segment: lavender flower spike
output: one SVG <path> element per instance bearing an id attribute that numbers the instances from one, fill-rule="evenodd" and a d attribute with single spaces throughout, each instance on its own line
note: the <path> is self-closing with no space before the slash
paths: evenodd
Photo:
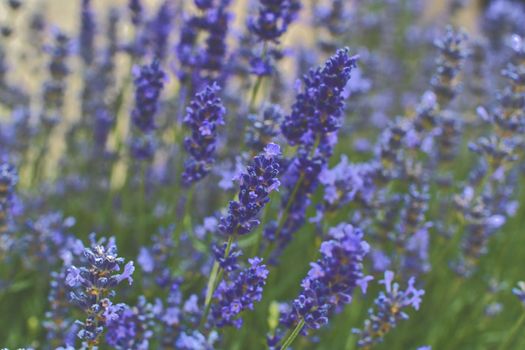
<path id="1" fill-rule="evenodd" d="M 409 279 L 407 289 L 402 292 L 398 283 L 393 282 L 395 274 L 391 271 L 385 271 L 384 279 L 379 282 L 385 286 L 385 292 L 381 291 L 375 302 L 376 309 L 370 308 L 368 312 L 370 317 L 365 321 L 364 330 L 356 329 L 352 331 L 360 336 L 358 343 L 358 347 L 369 347 L 374 344 L 381 342 L 386 333 L 395 327 L 399 321 L 408 319 L 408 315 L 403 310 L 410 306 L 418 311 L 421 301 L 421 296 L 425 294 L 424 290 L 419 290 L 414 287 L 415 281 L 414 277 Z"/>
<path id="2" fill-rule="evenodd" d="M 117 249 L 113 238 L 109 239 L 105 246 L 106 240 L 102 239 L 97 242 L 93 234 L 90 238 L 92 247 L 84 249 L 85 265 L 80 267 L 72 266 L 67 270 L 66 283 L 72 290 L 69 297 L 71 302 L 81 308 L 87 315 L 85 322 L 77 321 L 80 326 L 77 336 L 89 346 L 97 346 L 101 338 L 100 337 L 108 323 L 115 321 L 126 307 L 122 304 L 113 304 L 110 299 L 115 295 L 114 287 L 126 279 L 131 285 L 134 266 L 132 260 L 125 265 L 123 273 L 117 273 L 125 260 L 117 255 Z"/>
<path id="3" fill-rule="evenodd" d="M 232 282 L 222 281 L 214 295 L 218 303 L 212 306 L 211 317 L 216 326 L 221 327 L 232 325 L 239 329 L 242 325 L 242 319 L 237 317 L 241 312 L 247 309 L 253 310 L 255 302 L 261 301 L 263 288 L 266 283 L 269 271 L 266 266 L 262 264 L 262 258 L 254 257 L 256 258 L 249 259 L 250 267 L 240 272 L 237 278 Z"/>
<path id="4" fill-rule="evenodd" d="M 303 89 L 297 96 L 290 115 L 285 117 L 282 127 L 282 131 L 290 145 L 311 145 L 316 137 L 326 137 L 327 133 L 339 130 L 344 103 L 344 89 L 350 78 L 352 69 L 356 67 L 357 56 L 349 56 L 349 48 L 339 50 L 323 66 L 311 71 L 303 79 Z"/>
<path id="5" fill-rule="evenodd" d="M 132 112 L 132 120 L 135 126 L 143 132 L 148 132 L 155 129 L 154 116 L 158 107 L 158 100 L 161 92 L 164 86 L 165 73 L 161 69 L 159 61 L 155 60 L 149 65 L 144 65 L 134 72 L 135 76 L 134 84 L 136 89 L 135 94 L 135 107 Z"/>
<path id="6" fill-rule="evenodd" d="M 269 337 L 269 344 L 271 348 L 281 342 L 286 329 L 294 329 L 293 336 L 289 336 L 283 341 L 281 349 L 286 349 L 300 332 L 304 333 L 304 329 L 318 329 L 328 324 L 329 318 L 332 313 L 340 311 L 344 305 L 351 302 L 353 293 L 356 287 L 360 287 L 362 291 L 366 292 L 367 284 L 373 277 L 364 275 L 362 262 L 369 249 L 369 245 L 363 239 L 363 232 L 349 224 L 342 223 L 329 231 L 329 240 L 322 243 L 320 250 L 321 258 L 311 264 L 311 268 L 301 284 L 302 289 L 299 295 L 293 302 L 290 308 L 281 316 L 280 326 L 275 335 Z"/>
<path id="7" fill-rule="evenodd" d="M 200 180 L 208 174 L 214 161 L 216 140 L 217 136 L 217 125 L 224 125 L 224 117 L 226 110 L 221 100 L 217 95 L 220 90 L 219 86 L 215 83 L 207 86 L 195 96 L 187 109 L 187 113 L 183 121 L 186 126 L 191 129 L 192 134 L 184 140 L 184 146 L 186 150 L 192 158 L 186 162 L 184 172 L 182 177 L 184 184 L 191 184 Z"/>
<path id="8" fill-rule="evenodd" d="M 155 60 L 151 64 L 140 67 L 135 73 L 135 78 L 134 82 L 136 90 L 135 93 L 135 106 L 131 114 L 132 121 L 135 129 L 130 145 L 133 156 L 138 159 L 151 159 L 154 154 L 156 146 L 156 140 L 153 132 L 156 128 L 154 118 L 158 108 L 158 101 L 164 85 L 165 74 L 160 67 L 159 61 Z"/>
<path id="9" fill-rule="evenodd" d="M 259 15 L 257 18 L 250 18 L 248 22 L 248 29 L 262 41 L 278 41 L 279 37 L 285 33 L 290 23 L 296 19 L 298 13 L 301 8 L 301 2 L 297 0 L 260 0 Z"/>
<path id="10" fill-rule="evenodd" d="M 228 215 L 220 220 L 219 228 L 222 233 L 229 235 L 241 234 L 246 234 L 252 231 L 260 222 L 257 217 L 262 208 L 270 201 L 269 194 L 279 188 L 280 184 L 278 177 L 280 170 L 278 158 L 281 153 L 280 148 L 277 144 L 270 143 L 265 147 L 264 152 L 254 158 L 252 163 L 240 177 L 240 189 L 237 201 L 231 201 L 229 207 Z"/>

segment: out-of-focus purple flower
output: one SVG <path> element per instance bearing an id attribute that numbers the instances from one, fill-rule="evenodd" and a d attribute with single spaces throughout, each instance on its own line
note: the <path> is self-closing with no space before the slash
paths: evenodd
<path id="1" fill-rule="evenodd" d="M 165 228 L 160 228 L 156 234 L 152 236 L 152 245 L 145 247 L 141 247 L 137 261 L 144 272 L 143 279 L 143 283 L 147 286 L 150 286 L 152 278 L 159 287 L 164 288 L 168 286 L 173 282 L 172 273 L 169 267 L 169 262 L 173 257 L 176 251 L 175 249 L 176 245 L 173 239 L 174 227 L 175 226 L 171 225 Z"/>
<path id="2" fill-rule="evenodd" d="M 122 304 L 115 310 L 106 310 L 107 327 L 107 331 L 105 336 L 107 344 L 119 350 L 129 349 L 146 350 L 150 348 L 150 339 L 153 335 L 154 318 L 153 305 L 149 304 L 143 296 L 140 296 L 137 305 L 132 307 Z M 112 317 L 107 317 L 107 313 L 111 311 L 115 313 Z"/>
<path id="3" fill-rule="evenodd" d="M 260 0 L 258 17 L 250 17 L 248 21 L 248 27 L 251 32 L 257 36 L 260 41 L 271 41 L 278 42 L 278 40 L 286 31 L 291 22 L 295 20 L 301 7 L 301 2 L 296 0 Z"/>
<path id="4" fill-rule="evenodd" d="M 66 297 L 69 287 L 66 277 L 67 271 L 67 264 L 58 272 L 51 272 L 50 291 L 49 289 L 48 300 L 49 306 L 45 314 L 45 319 L 43 322 L 43 326 L 46 331 L 46 337 L 50 345 L 54 347 L 63 346 L 75 346 L 75 336 L 78 331 L 77 326 L 70 317 L 70 305 Z"/>
<path id="5" fill-rule="evenodd" d="M 385 270 L 384 279 L 379 282 L 385 286 L 385 291 L 381 291 L 379 295 L 374 301 L 375 307 L 369 309 L 368 313 L 369 317 L 365 322 L 363 329 L 354 329 L 353 332 L 359 335 L 358 347 L 369 347 L 382 341 L 386 333 L 397 326 L 398 322 L 408 319 L 408 314 L 405 313 L 404 309 L 411 307 L 418 311 L 422 299 L 421 298 L 424 294 L 424 290 L 420 290 L 414 287 L 415 281 L 414 277 L 409 279 L 407 289 L 401 291 L 399 284 L 394 282 L 394 272 Z"/>
<path id="6" fill-rule="evenodd" d="M 183 82 L 191 80 L 194 89 L 200 87 L 202 83 L 209 83 L 210 80 L 216 79 L 224 64 L 227 46 L 226 45 L 226 38 L 229 26 L 229 22 L 231 17 L 227 9 L 231 0 L 221 0 L 216 4 L 210 1 L 197 2 L 196 4 L 203 12 L 201 16 L 196 15 L 188 17 L 184 22 L 180 32 L 180 39 L 175 49 L 181 65 L 181 69 L 178 73 L 179 77 Z M 205 42 L 206 48 L 199 48 L 197 39 L 202 31 L 208 34 Z"/>
<path id="7" fill-rule="evenodd" d="M 67 59 L 70 53 L 70 42 L 68 37 L 63 33 L 57 30 L 54 34 L 54 45 L 47 48 L 50 56 L 50 60 L 48 65 L 49 79 L 43 84 L 43 109 L 41 115 L 42 122 L 48 127 L 52 127 L 61 120 L 66 84 L 65 80 L 69 72 L 69 68 L 67 64 Z"/>
<path id="8" fill-rule="evenodd" d="M 177 348 L 183 350 L 214 350 L 214 344 L 218 338 L 217 332 L 213 331 L 207 338 L 201 333 L 197 330 L 193 330 L 192 332 L 182 332 L 176 342 Z"/>
<path id="9" fill-rule="evenodd" d="M 93 14 L 91 7 L 91 0 L 82 0 L 81 13 L 81 22 L 79 42 L 80 55 L 85 65 L 89 66 L 93 61 L 95 54 L 94 44 L 95 32 L 96 27 Z"/>
<path id="10" fill-rule="evenodd" d="M 169 41 L 169 36 L 172 29 L 173 12 L 172 5 L 171 1 L 164 1 L 158 9 L 156 16 L 149 24 L 149 30 L 151 37 L 151 41 L 154 47 L 153 46 L 154 57 L 161 61 L 164 61 Z"/>
<path id="11" fill-rule="evenodd" d="M 186 184 L 191 184 L 200 180 L 208 174 L 214 161 L 217 136 L 217 125 L 224 125 L 224 118 L 226 111 L 222 102 L 218 94 L 220 90 L 218 85 L 215 83 L 204 87 L 204 89 L 197 93 L 187 109 L 187 113 L 184 119 L 184 123 L 191 131 L 191 136 L 185 138 L 184 143 L 185 150 L 193 157 L 187 161 L 185 165 L 185 169 L 182 175 L 183 182 Z"/>
<path id="12" fill-rule="evenodd" d="M 132 120 L 135 126 L 144 133 L 149 132 L 155 129 L 155 124 L 154 117 L 158 107 L 158 101 L 162 90 L 164 86 L 165 75 L 160 66 L 160 62 L 155 60 L 149 65 L 145 65 L 139 68 L 134 71 L 135 79 L 134 78 L 135 92 L 135 106 L 131 114 Z"/>
<path id="13" fill-rule="evenodd" d="M 133 24 L 133 25 L 137 26 L 138 25 L 142 22 L 143 12 L 143 7 L 141 1 L 142 0 L 130 0 L 128 6 L 130 10 L 131 14 L 131 20 Z"/>
<path id="14" fill-rule="evenodd" d="M 450 25 L 443 36 L 436 40 L 434 44 L 439 50 L 440 54 L 437 60 L 437 68 L 436 73 L 432 78 L 431 83 L 433 90 L 437 97 L 438 103 L 441 109 L 444 109 L 457 94 L 459 87 L 459 83 L 456 77 L 459 73 L 463 62 L 467 55 L 467 52 L 465 47 L 466 35 L 464 32 L 454 30 Z"/>

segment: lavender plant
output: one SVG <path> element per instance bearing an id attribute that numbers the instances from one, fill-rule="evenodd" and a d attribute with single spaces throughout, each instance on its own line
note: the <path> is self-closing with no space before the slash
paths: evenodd
<path id="1" fill-rule="evenodd" d="M 433 2 L 425 0 L 300 1 L 296 0 L 91 1 L 35 1 L 0 0 L 0 348 L 71 349 L 347 349 L 522 349 L 525 345 L 521 332 L 525 323 L 523 276 L 523 209 L 525 130 L 525 9 L 515 0 Z M 98 240 L 88 232 L 113 232 L 115 238 Z"/>

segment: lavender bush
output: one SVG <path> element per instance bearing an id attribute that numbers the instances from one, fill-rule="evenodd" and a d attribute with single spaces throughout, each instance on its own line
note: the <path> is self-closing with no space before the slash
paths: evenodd
<path id="1" fill-rule="evenodd" d="M 341 349 L 346 350 L 525 349 L 524 189 L 525 163 L 525 5 L 516 0 L 471 1 L 377 0 L 226 0 L 32 1 L 8 0 L 0 1 L 0 311 L 0 348 L 67 349 Z"/>

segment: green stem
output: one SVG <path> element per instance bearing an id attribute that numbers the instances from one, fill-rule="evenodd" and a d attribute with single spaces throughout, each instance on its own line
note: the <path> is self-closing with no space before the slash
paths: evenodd
<path id="1" fill-rule="evenodd" d="M 502 350 L 506 349 L 509 344 L 511 344 L 511 343 L 514 338 L 514 337 L 520 328 L 524 324 L 525 320 L 525 311 L 520 318 L 515 324 L 511 331 L 509 332 L 507 336 L 503 341 L 498 349 L 498 350 Z"/>
<path id="2" fill-rule="evenodd" d="M 259 75 L 252 90 L 249 107 L 249 111 L 253 113 L 255 110 L 255 104 L 258 93 L 262 84 L 263 78 L 264 77 Z M 264 42 L 263 50 L 262 55 L 262 59 L 264 60 L 266 56 L 267 52 L 268 46 L 267 42 Z"/>
<path id="3" fill-rule="evenodd" d="M 304 318 L 300 320 L 300 321 L 289 336 L 283 341 L 283 345 L 281 346 L 280 350 L 286 350 L 292 344 L 295 339 L 299 334 L 303 328 L 305 324 Z"/>
<path id="4" fill-rule="evenodd" d="M 182 223 L 183 223 L 183 229 L 190 231 L 192 227 L 191 212 L 191 207 L 195 186 L 194 184 L 188 191 L 185 204 L 184 205 L 184 211 Z"/>
<path id="5" fill-rule="evenodd" d="M 211 307 L 211 302 L 215 291 L 222 278 L 224 271 L 220 266 L 218 261 L 215 261 L 211 271 L 207 286 L 207 291 L 205 301 L 205 310 L 201 319 L 200 328 L 204 326 Z M 236 235 L 236 232 L 229 237 L 225 251 L 225 258 L 228 257 L 234 240 Z"/>

